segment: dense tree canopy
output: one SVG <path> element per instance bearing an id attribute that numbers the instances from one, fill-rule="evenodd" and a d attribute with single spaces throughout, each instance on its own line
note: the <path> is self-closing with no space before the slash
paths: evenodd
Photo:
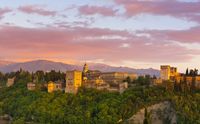
<path id="1" fill-rule="evenodd" d="M 75 95 L 71 94 L 67 94 L 60 92 L 48 93 L 45 91 L 35 90 L 37 91 L 28 91 L 26 87 L 26 83 L 32 79 L 32 75 L 27 72 L 22 73 L 18 72 L 14 75 L 16 75 L 17 80 L 16 84 L 12 87 L 8 88 L 4 87 L 0 89 L 0 115 L 9 114 L 13 119 L 13 124 L 22 124 L 26 122 L 41 124 L 113 124 L 126 122 L 127 118 L 128 119 L 140 109 L 146 106 L 161 102 L 166 100 L 171 102 L 177 113 L 178 119 L 178 123 L 183 124 L 193 124 L 200 123 L 200 94 L 198 91 L 190 93 L 191 92 L 185 93 L 179 91 L 168 89 L 161 87 L 150 87 L 138 86 L 130 88 L 122 94 L 117 93 L 113 93 L 105 91 L 99 91 L 94 89 L 90 89 L 80 88 L 79 92 Z M 45 79 L 45 75 L 41 72 L 37 72 L 38 80 L 43 80 L 43 75 Z M 2 77 L 6 77 L 13 76 L 13 74 L 7 74 Z M 138 79 L 144 84 L 144 79 Z M 55 71 L 48 75 L 55 75 Z M 63 78 L 58 76 L 57 78 Z"/>

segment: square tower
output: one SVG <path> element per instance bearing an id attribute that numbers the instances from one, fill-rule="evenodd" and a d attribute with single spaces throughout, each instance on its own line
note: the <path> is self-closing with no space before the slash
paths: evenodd
<path id="1" fill-rule="evenodd" d="M 160 72 L 160 76 L 162 80 L 175 80 L 175 78 L 178 74 L 177 68 L 175 67 L 171 67 L 168 65 L 162 65 L 161 68 Z"/>
<path id="2" fill-rule="evenodd" d="M 160 68 L 160 76 L 162 80 L 170 80 L 170 66 L 168 65 L 162 65 Z"/>
<path id="3" fill-rule="evenodd" d="M 82 84 L 82 72 L 80 71 L 73 70 L 75 71 L 67 71 L 66 74 L 66 87 L 65 92 L 68 93 L 72 93 L 76 94 L 78 90 L 79 86 L 80 88 Z"/>

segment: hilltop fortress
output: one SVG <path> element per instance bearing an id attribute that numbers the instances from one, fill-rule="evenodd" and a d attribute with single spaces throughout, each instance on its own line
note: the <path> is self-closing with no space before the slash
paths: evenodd
<path id="1" fill-rule="evenodd" d="M 167 81 L 178 85 L 180 84 L 184 84 L 188 86 L 186 87 L 191 87 L 196 89 L 200 89 L 200 75 L 198 75 L 198 70 L 196 69 L 192 70 L 194 69 L 189 70 L 187 69 L 185 74 L 183 73 L 179 73 L 177 68 L 176 67 L 172 67 L 169 65 L 161 65 L 160 70 L 160 79 L 156 79 L 158 80 L 154 83 L 157 84 L 167 82 Z"/>
<path id="2" fill-rule="evenodd" d="M 109 72 L 103 73 L 97 70 L 89 70 L 89 68 L 87 64 L 85 62 L 82 73 L 81 71 L 73 70 L 75 71 L 67 71 L 66 74 L 66 85 L 65 92 L 68 93 L 76 93 L 79 87 L 84 86 L 82 87 L 90 88 L 94 88 L 100 90 L 104 90 L 120 92 L 120 93 L 124 91 L 127 87 L 128 89 L 128 83 L 123 81 L 128 77 L 129 77 L 133 80 L 137 78 L 137 75 L 133 73 L 119 72 Z"/>

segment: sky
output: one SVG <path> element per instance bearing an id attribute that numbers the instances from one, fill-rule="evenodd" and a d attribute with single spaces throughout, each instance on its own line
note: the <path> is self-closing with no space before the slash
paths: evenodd
<path id="1" fill-rule="evenodd" d="M 124 66 L 136 68 L 154 68 L 159 69 L 161 65 L 169 65 L 178 67 L 179 70 L 183 72 L 187 67 L 192 68 L 200 68 L 200 0 L 83 0 L 23 0 L 0 0 L 0 60 L 20 62 L 42 59 L 74 64 L 82 62 L 87 62 L 102 63 L 117 66 Z"/>

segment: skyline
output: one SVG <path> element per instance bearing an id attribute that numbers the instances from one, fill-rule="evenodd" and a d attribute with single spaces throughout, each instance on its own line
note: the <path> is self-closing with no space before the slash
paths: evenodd
<path id="1" fill-rule="evenodd" d="M 49 0 L 41 1 L 37 0 L 25 1 L 26 0 L 10 1 L 2 0 L 0 7 L 0 60 L 6 60 L 20 62 L 42 59 L 64 62 L 65 63 L 90 62 L 95 62 L 118 66 L 125 66 L 135 68 L 154 68 L 159 69 L 161 65 L 165 64 L 177 66 L 180 71 L 185 71 L 186 67 L 193 68 L 199 68 L 200 56 L 200 37 L 198 36 L 200 33 L 200 0 L 174 0 L 170 2 L 166 0 L 132 0 L 128 1 L 122 0 L 104 0 L 100 1 L 94 0 L 88 0 L 84 1 L 78 0 L 62 0 L 58 2 Z"/>

